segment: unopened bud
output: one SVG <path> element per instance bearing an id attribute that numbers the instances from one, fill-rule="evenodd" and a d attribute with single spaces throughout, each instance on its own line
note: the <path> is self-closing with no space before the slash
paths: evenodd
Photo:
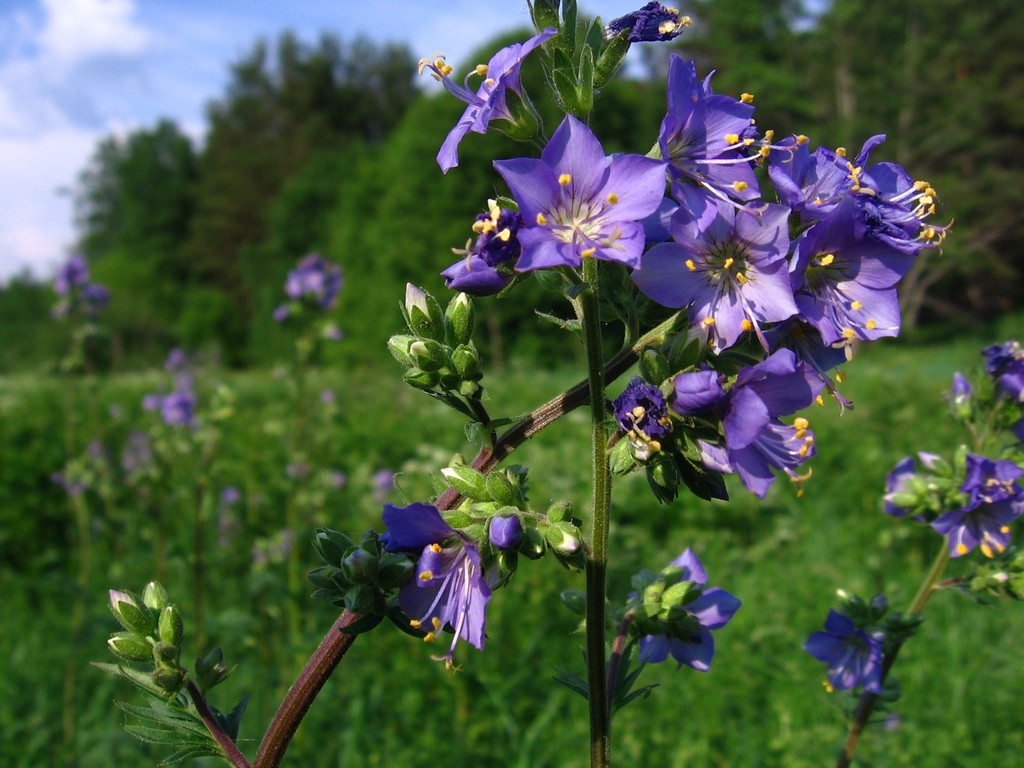
<path id="1" fill-rule="evenodd" d="M 444 328 L 443 315 L 439 304 L 434 297 L 420 288 L 411 284 L 407 284 L 404 305 L 406 320 L 410 331 L 416 336 L 427 337 L 437 340 L 443 339 Z"/>
<path id="2" fill-rule="evenodd" d="M 500 504 L 510 506 L 515 506 L 517 502 L 517 495 L 518 483 L 514 483 L 505 472 L 497 471 L 489 474 L 486 478 L 486 490 L 491 499 Z"/>
<path id="3" fill-rule="evenodd" d="M 181 687 L 184 681 L 185 675 L 184 669 L 177 667 L 160 667 L 155 670 L 152 675 L 152 679 L 157 686 L 168 693 L 176 693 Z"/>
<path id="4" fill-rule="evenodd" d="M 129 630 L 112 634 L 107 642 L 109 650 L 123 660 L 133 662 L 142 662 L 153 661 L 153 646 L 142 636 Z"/>
<path id="5" fill-rule="evenodd" d="M 454 350 L 452 357 L 452 363 L 458 376 L 464 380 L 474 380 L 480 377 L 481 364 L 478 352 L 472 347 L 465 345 L 461 345 Z"/>
<path id="6" fill-rule="evenodd" d="M 112 613 L 125 629 L 146 636 L 150 635 L 156 627 L 156 620 L 152 611 L 143 602 L 141 598 L 131 592 L 114 590 L 109 590 L 109 603 Z"/>
<path id="7" fill-rule="evenodd" d="M 378 559 L 364 549 L 355 547 L 341 562 L 341 568 L 345 576 L 350 582 L 366 584 L 372 583 L 378 572 Z"/>
<path id="8" fill-rule="evenodd" d="M 169 602 L 169 596 L 165 588 L 159 582 L 151 581 L 145 587 L 142 596 L 143 603 L 154 611 L 159 613 Z"/>
<path id="9" fill-rule="evenodd" d="M 174 605 L 168 605 L 161 611 L 158 622 L 158 633 L 161 641 L 179 648 L 184 637 L 184 624 L 181 614 Z"/>
<path id="10" fill-rule="evenodd" d="M 467 294 L 459 293 L 449 303 L 446 309 L 445 316 L 451 342 L 453 346 L 468 344 L 471 340 L 475 324 L 475 311 L 471 300 Z"/>
<path id="11" fill-rule="evenodd" d="M 572 523 L 564 521 L 554 523 L 548 527 L 546 534 L 547 540 L 553 550 L 561 554 L 574 554 L 580 547 L 579 531 Z"/>
<path id="12" fill-rule="evenodd" d="M 489 540 L 492 545 L 501 550 L 515 549 L 523 541 L 524 531 L 522 523 L 518 516 L 509 516 L 507 517 L 495 517 L 491 519 L 488 531 Z"/>
<path id="13" fill-rule="evenodd" d="M 409 351 L 411 345 L 416 340 L 415 336 L 404 334 L 397 334 L 390 337 L 387 344 L 389 352 L 400 364 L 407 368 L 416 365 Z"/>

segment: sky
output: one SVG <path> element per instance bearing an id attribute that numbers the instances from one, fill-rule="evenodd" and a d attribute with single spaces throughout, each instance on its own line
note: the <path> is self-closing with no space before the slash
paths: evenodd
<path id="1" fill-rule="evenodd" d="M 260 37 L 272 39 L 289 28 L 305 41 L 313 42 L 323 30 L 346 40 L 362 35 L 377 41 L 405 41 L 416 59 L 443 52 L 458 69 L 468 53 L 498 33 L 531 24 L 523 0 L 449 0 L 439 3 L 423 0 L 68 0 L 0 0 L 0 283 L 24 271 L 45 280 L 69 254 L 75 240 L 71 190 L 100 139 L 154 126 L 160 118 L 169 117 L 200 143 L 205 131 L 204 104 L 223 95 L 231 63 L 241 58 Z M 643 5 L 643 0 L 580 0 L 581 11 L 610 20 Z"/>

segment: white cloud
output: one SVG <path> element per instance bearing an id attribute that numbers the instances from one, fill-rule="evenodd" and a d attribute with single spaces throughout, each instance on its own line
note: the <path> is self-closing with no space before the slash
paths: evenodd
<path id="1" fill-rule="evenodd" d="M 143 52 L 151 38 L 149 32 L 135 21 L 135 0 L 42 0 L 46 14 L 46 21 L 38 39 L 44 56 L 59 67 L 70 67 L 84 60 L 99 56 L 130 56 Z"/>
<path id="2" fill-rule="evenodd" d="M 45 275 L 63 260 L 73 240 L 71 200 L 63 190 L 67 190 L 92 151 L 96 138 L 91 132 L 72 128 L 62 128 L 31 138 L 0 138 L 0 166 L 3 170 L 3 191 L 4 205 L 0 207 L 0 275 L 6 277 L 26 269 L 38 276 Z"/>

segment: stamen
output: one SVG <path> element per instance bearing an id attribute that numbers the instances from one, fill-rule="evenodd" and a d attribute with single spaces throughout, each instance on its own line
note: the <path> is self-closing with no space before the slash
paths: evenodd
<path id="1" fill-rule="evenodd" d="M 539 225 L 544 225 L 548 223 L 548 219 L 546 217 L 542 212 L 538 212 L 536 219 L 536 223 Z"/>
<path id="2" fill-rule="evenodd" d="M 695 263 L 692 259 L 688 259 L 685 261 L 685 265 L 690 272 L 696 271 L 696 267 Z"/>
<path id="3" fill-rule="evenodd" d="M 421 572 L 419 576 L 420 580 L 425 582 L 429 581 L 433 579 L 433 575 L 431 571 L 427 570 Z"/>
<path id="4" fill-rule="evenodd" d="M 740 102 L 748 104 L 753 103 L 754 99 L 754 94 L 743 92 L 740 96 Z"/>
<path id="5" fill-rule="evenodd" d="M 433 542 L 430 546 L 430 550 L 435 554 L 441 553 L 442 549 L 439 544 Z"/>
<path id="6" fill-rule="evenodd" d="M 752 330 L 753 326 L 752 322 L 748 318 L 744 318 L 741 323 L 742 331 L 748 331 Z"/>
<path id="7" fill-rule="evenodd" d="M 485 76 L 488 72 L 488 66 L 484 64 L 478 64 L 475 68 L 475 73 L 480 76 Z"/>
<path id="8" fill-rule="evenodd" d="M 712 317 L 708 317 L 703 320 L 703 324 L 708 327 L 713 326 L 716 322 L 716 320 Z"/>
<path id="9" fill-rule="evenodd" d="M 571 183 L 572 179 L 571 175 L 567 173 L 562 173 L 558 178 L 558 183 L 563 186 L 565 186 Z"/>
<path id="10" fill-rule="evenodd" d="M 619 199 L 618 195 L 614 193 L 609 193 L 607 197 L 606 196 L 606 201 L 609 205 L 613 205 L 617 203 Z"/>

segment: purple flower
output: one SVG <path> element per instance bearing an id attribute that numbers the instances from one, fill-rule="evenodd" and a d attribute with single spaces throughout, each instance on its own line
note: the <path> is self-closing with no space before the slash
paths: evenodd
<path id="1" fill-rule="evenodd" d="M 458 145 L 468 132 L 486 133 L 489 123 L 493 120 L 499 119 L 516 122 L 506 102 L 507 90 L 521 96 L 520 69 L 524 58 L 558 32 L 552 28 L 548 28 L 526 41 L 509 46 L 496 52 L 486 66 L 478 66 L 468 74 L 463 85 L 456 84 L 449 78 L 452 68 L 442 55 L 419 61 L 419 73 L 429 68 L 433 77 L 439 81 L 449 93 L 468 105 L 462 116 L 447 136 L 437 156 L 437 161 L 443 172 L 458 165 Z M 484 78 L 475 92 L 469 89 L 468 80 L 473 73 Z"/>
<path id="2" fill-rule="evenodd" d="M 93 283 L 82 286 L 81 295 L 87 313 L 93 315 L 97 314 L 100 310 L 108 304 L 110 299 L 110 292 L 105 286 Z"/>
<path id="3" fill-rule="evenodd" d="M 914 457 L 908 456 L 900 460 L 891 472 L 887 475 L 883 500 L 885 513 L 895 517 L 904 517 L 909 509 L 903 504 L 907 503 L 908 494 L 914 494 L 913 481 L 917 474 Z M 941 460 L 938 455 L 926 452 L 918 452 L 917 457 L 924 469 L 934 469 Z M 915 516 L 915 519 L 923 520 L 923 516 Z"/>
<path id="4" fill-rule="evenodd" d="M 796 303 L 803 318 L 818 330 L 824 343 L 831 345 L 850 345 L 855 339 L 872 340 L 885 336 L 897 336 L 900 328 L 900 314 L 895 285 L 911 266 L 912 258 L 876 240 L 858 235 L 858 209 L 852 198 L 844 198 L 828 216 L 808 229 L 800 238 L 790 268 Z"/>
<path id="5" fill-rule="evenodd" d="M 882 673 L 883 655 L 882 638 L 877 635 L 871 635 L 857 628 L 849 617 L 831 609 L 826 620 L 824 631 L 813 632 L 803 647 L 810 655 L 827 664 L 827 684 L 831 690 L 848 690 L 859 686 L 869 693 L 880 693 L 882 689 Z"/>
<path id="6" fill-rule="evenodd" d="M 718 407 L 726 397 L 726 393 L 722 385 L 726 378 L 715 371 L 709 369 L 678 374 L 673 381 L 674 392 L 671 398 L 672 409 L 683 415 L 697 415 L 706 413 Z"/>
<path id="7" fill-rule="evenodd" d="M 605 28 L 605 36 L 610 39 L 627 30 L 630 43 L 641 42 L 667 41 L 679 36 L 686 27 L 693 23 L 689 17 L 679 15 L 678 9 L 665 7 L 660 2 L 650 2 L 641 8 L 611 21 Z"/>
<path id="8" fill-rule="evenodd" d="M 645 243 L 644 228 L 638 221 L 655 212 L 663 201 L 665 184 L 664 163 L 637 155 L 606 156 L 598 140 L 587 126 L 572 116 L 566 116 L 539 158 L 521 158 L 493 163 L 518 201 L 523 227 L 518 231 L 522 253 L 515 268 L 521 271 L 558 266 L 578 267 L 586 257 L 619 262 L 635 268 L 639 265 Z"/>
<path id="9" fill-rule="evenodd" d="M 714 471 L 738 473 L 745 486 L 762 499 L 774 481 L 773 469 L 781 469 L 797 484 L 807 477 L 798 475 L 795 470 L 814 454 L 814 436 L 806 419 L 799 417 L 790 425 L 783 424 L 777 417 L 790 414 L 807 406 L 816 398 L 825 385 L 809 366 L 798 361 L 792 351 L 782 348 L 762 362 L 741 371 L 721 407 L 725 440 L 725 446 L 698 440 L 704 464 Z"/>
<path id="10" fill-rule="evenodd" d="M 667 413 L 664 395 L 658 387 L 647 383 L 638 377 L 634 377 L 613 404 L 613 410 L 617 422 L 632 444 L 638 458 L 645 460 L 652 454 L 662 450 L 661 440 L 672 430 L 672 423 Z"/>
<path id="11" fill-rule="evenodd" d="M 463 257 L 441 273 L 446 278 L 446 287 L 477 296 L 490 295 L 500 292 L 511 280 L 511 263 L 519 257 L 521 250 L 518 233 L 522 223 L 521 216 L 516 212 L 500 207 L 495 200 L 488 200 L 489 212 L 477 215 L 472 230 L 478 234 L 475 243 L 463 249 L 452 249 Z"/>
<path id="12" fill-rule="evenodd" d="M 1024 403 L 1024 349 L 1018 341 L 1014 340 L 984 348 L 982 353 L 985 358 L 986 370 L 995 381 L 999 390 L 1012 399 Z"/>
<path id="13" fill-rule="evenodd" d="M 683 606 L 689 616 L 696 620 L 696 628 L 691 621 L 686 632 L 672 632 L 671 624 L 666 623 L 666 634 L 650 634 L 643 637 L 639 644 L 639 659 L 646 663 L 659 663 L 671 656 L 681 665 L 686 665 L 699 671 L 708 671 L 714 654 L 715 646 L 711 631 L 724 627 L 741 607 L 741 600 L 719 587 L 702 588 L 699 597 Z M 678 580 L 702 587 L 707 583 L 707 575 L 703 566 L 691 549 L 687 548 L 681 555 L 671 562 L 669 568 L 679 569 Z"/>
<path id="14" fill-rule="evenodd" d="M 760 327 L 762 323 L 785 320 L 797 313 L 785 259 L 789 246 L 788 223 L 789 208 L 766 203 L 755 216 L 720 201 L 710 201 L 707 209 L 696 215 L 689 206 L 681 206 L 673 218 L 673 242 L 656 245 L 644 255 L 641 267 L 632 273 L 632 279 L 643 293 L 664 306 L 675 308 L 688 307 L 690 320 L 708 329 L 713 345 L 718 352 L 735 344 L 744 332 L 754 330 L 767 349 Z"/>
<path id="15" fill-rule="evenodd" d="M 425 641 L 433 642 L 441 629 L 447 626 L 454 632 L 454 638 L 448 652 L 442 657 L 450 666 L 457 641 L 460 637 L 482 651 L 485 639 L 485 610 L 492 593 L 483 575 L 480 555 L 475 544 L 447 525 L 436 508 L 428 504 L 414 503 L 406 507 L 385 504 L 383 516 L 388 530 L 387 550 L 420 552 L 415 578 L 399 590 L 399 603 L 414 628 L 427 630 Z"/>
<path id="16" fill-rule="evenodd" d="M 53 289 L 58 295 L 67 296 L 76 288 L 86 285 L 89 280 L 89 270 L 87 262 L 81 255 L 75 254 L 70 257 L 58 270 L 53 283 Z"/>
<path id="17" fill-rule="evenodd" d="M 1004 551 L 1010 540 L 1010 523 L 1024 513 L 1024 489 L 1016 482 L 1024 473 L 1024 468 L 1009 460 L 994 460 L 971 454 L 966 457 L 967 473 L 960 490 L 967 495 L 968 501 L 962 508 L 943 514 L 931 524 L 938 533 L 947 537 L 947 543 L 951 556 L 958 557 L 968 553 L 977 546 L 989 558 Z"/>
<path id="18" fill-rule="evenodd" d="M 375 473 L 372 480 L 374 489 L 374 497 L 379 501 L 388 495 L 395 488 L 395 473 L 387 469 L 381 469 Z"/>
<path id="19" fill-rule="evenodd" d="M 502 550 L 514 549 L 519 546 L 524 534 L 522 523 L 518 516 L 492 517 L 488 529 L 489 542 L 495 547 Z"/>
<path id="20" fill-rule="evenodd" d="M 340 268 L 318 254 L 310 254 L 299 261 L 297 267 L 288 273 L 284 288 L 287 296 L 294 301 L 310 301 L 324 310 L 330 309 L 334 302 L 340 289 L 342 277 Z"/>
<path id="21" fill-rule="evenodd" d="M 196 396 L 188 389 L 178 389 L 162 397 L 160 405 L 161 419 L 169 426 L 176 426 L 195 427 L 195 416 Z"/>
<path id="22" fill-rule="evenodd" d="M 659 139 L 662 157 L 670 162 L 669 169 L 674 178 L 687 178 L 718 197 L 732 196 L 745 201 L 756 199 L 760 193 L 753 167 L 753 158 L 746 153 L 751 143 L 753 105 L 726 96 L 713 94 L 710 85 L 710 75 L 703 81 L 698 80 L 694 62 L 672 55 L 668 78 L 668 111 L 661 125 Z"/>
<path id="23" fill-rule="evenodd" d="M 867 166 L 870 152 L 885 140 L 884 134 L 868 138 L 855 160 L 850 161 L 843 150 L 834 151 L 820 147 L 810 154 L 805 141 L 793 140 L 792 144 L 772 152 L 769 173 L 780 199 L 799 213 L 803 221 L 814 221 L 825 217 L 848 196 L 857 206 L 858 236 L 872 238 L 904 254 L 915 255 L 924 248 L 939 246 L 947 228 L 925 224 L 925 219 L 935 213 L 936 193 L 927 182 L 913 181 L 901 166 L 885 162 Z"/>
<path id="24" fill-rule="evenodd" d="M 810 365 L 824 383 L 826 390 L 839 402 L 841 411 L 853 407 L 853 403 L 838 391 L 837 384 L 842 382 L 842 375 L 838 370 L 834 379 L 829 373 L 847 361 L 847 357 L 850 350 L 848 346 L 826 344 L 822 339 L 820 332 L 800 317 L 794 316 L 765 330 L 765 335 L 771 351 L 783 348 L 791 349 L 799 359 Z"/>
<path id="25" fill-rule="evenodd" d="M 236 486 L 227 486 L 222 491 L 220 495 L 220 503 L 227 506 L 231 506 L 238 503 L 241 498 L 241 492 Z"/>

